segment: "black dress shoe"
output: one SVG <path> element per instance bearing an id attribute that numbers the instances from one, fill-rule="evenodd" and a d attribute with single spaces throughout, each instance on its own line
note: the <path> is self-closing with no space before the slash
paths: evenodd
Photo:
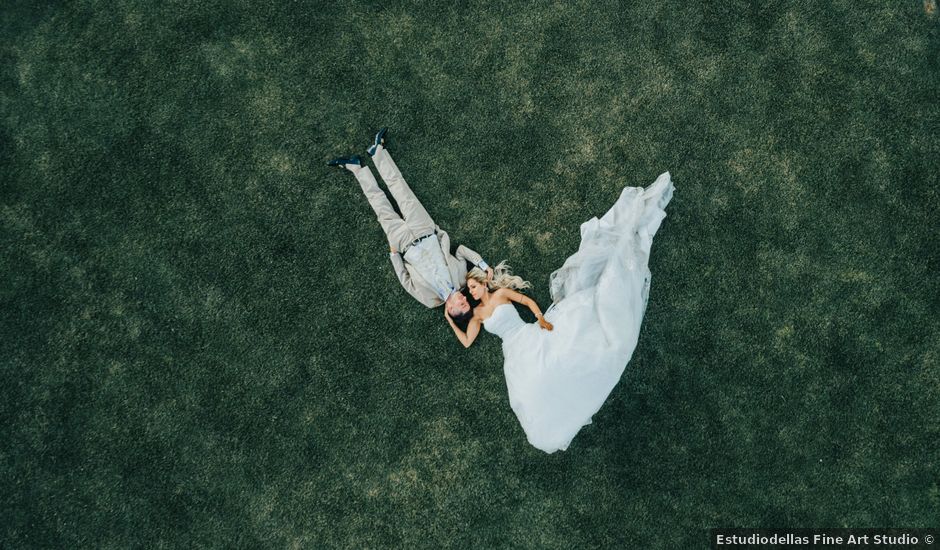
<path id="1" fill-rule="evenodd" d="M 375 136 L 373 145 L 368 148 L 368 153 L 370 156 L 374 156 L 378 145 L 385 145 L 385 136 L 387 133 L 388 127 L 384 127 L 379 130 Z"/>
<path id="2" fill-rule="evenodd" d="M 356 155 L 347 157 L 337 157 L 327 162 L 328 166 L 334 166 L 342 168 L 346 168 L 346 165 L 351 165 L 362 166 L 362 158 Z"/>

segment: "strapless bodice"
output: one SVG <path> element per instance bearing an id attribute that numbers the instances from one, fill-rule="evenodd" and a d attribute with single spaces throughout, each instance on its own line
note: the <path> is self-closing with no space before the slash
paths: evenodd
<path id="1" fill-rule="evenodd" d="M 515 308 L 509 302 L 495 307 L 491 315 L 484 322 L 484 327 L 486 331 L 499 337 L 504 340 L 517 330 L 526 324 L 521 318 Z"/>

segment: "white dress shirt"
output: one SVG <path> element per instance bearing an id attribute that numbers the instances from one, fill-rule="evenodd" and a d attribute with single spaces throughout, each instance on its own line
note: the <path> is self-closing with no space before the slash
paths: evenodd
<path id="1" fill-rule="evenodd" d="M 441 249 L 440 242 L 436 234 L 432 234 L 405 250 L 404 259 L 413 266 L 420 277 L 424 279 L 427 284 L 434 289 L 442 301 L 447 299 L 454 291 L 459 290 L 453 284 L 449 270 Z"/>

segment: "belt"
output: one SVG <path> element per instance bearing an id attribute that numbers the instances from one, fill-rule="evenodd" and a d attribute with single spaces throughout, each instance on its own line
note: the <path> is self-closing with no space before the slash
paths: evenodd
<path id="1" fill-rule="evenodd" d="M 426 235 L 417 239 L 416 239 L 409 244 L 402 250 L 402 254 L 404 254 L 407 250 L 416 245 L 420 242 L 432 236 L 435 233 L 431 233 L 431 234 Z"/>

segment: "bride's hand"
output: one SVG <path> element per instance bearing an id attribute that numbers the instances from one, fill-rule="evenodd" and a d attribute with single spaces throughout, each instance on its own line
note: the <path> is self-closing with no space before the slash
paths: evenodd
<path id="1" fill-rule="evenodd" d="M 551 331 L 553 330 L 553 326 L 550 322 L 546 321 L 542 315 L 538 315 L 538 323 L 542 328 L 546 330 Z"/>

